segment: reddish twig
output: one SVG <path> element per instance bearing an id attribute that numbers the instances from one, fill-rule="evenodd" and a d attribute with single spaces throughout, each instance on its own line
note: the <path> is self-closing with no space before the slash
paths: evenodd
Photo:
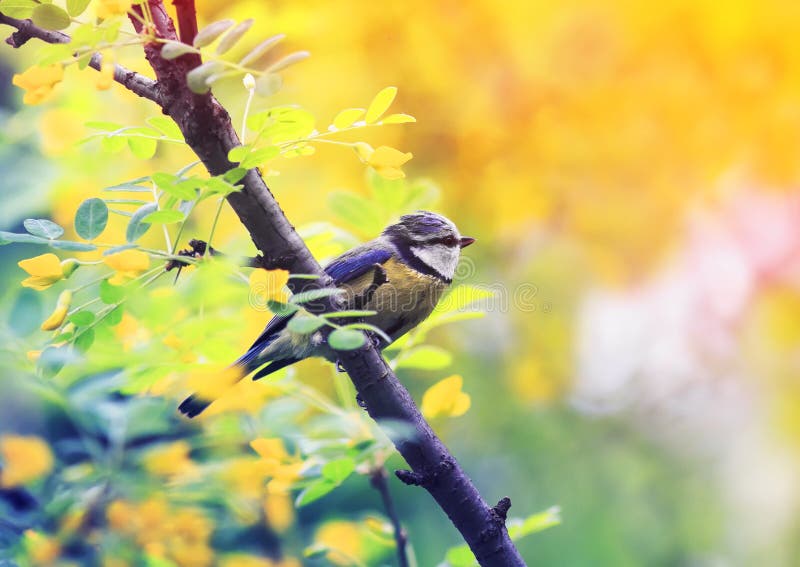
<path id="1" fill-rule="evenodd" d="M 176 10 L 180 41 L 191 46 L 197 33 L 198 29 L 196 9 L 194 0 L 172 0 Z"/>

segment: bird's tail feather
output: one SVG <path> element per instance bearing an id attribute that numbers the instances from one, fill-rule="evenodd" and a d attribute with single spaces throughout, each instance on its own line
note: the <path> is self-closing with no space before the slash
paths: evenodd
<path id="1" fill-rule="evenodd" d="M 296 358 L 290 358 L 271 361 L 267 365 L 262 367 L 265 361 L 251 359 L 243 362 L 241 358 L 226 369 L 238 368 L 241 373 L 233 382 L 231 386 L 257 369 L 261 368 L 251 379 L 256 380 L 273 373 L 300 360 Z M 188 397 L 179 405 L 178 410 L 183 414 L 190 418 L 196 417 L 212 404 L 216 396 L 204 396 L 199 393 L 194 393 Z"/>

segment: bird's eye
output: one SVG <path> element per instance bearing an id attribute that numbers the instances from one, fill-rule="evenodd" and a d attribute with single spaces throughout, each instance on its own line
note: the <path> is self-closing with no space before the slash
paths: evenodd
<path id="1" fill-rule="evenodd" d="M 450 247 L 455 246 L 458 244 L 458 239 L 457 239 L 453 236 L 449 236 L 445 238 L 443 242 L 445 245 Z"/>

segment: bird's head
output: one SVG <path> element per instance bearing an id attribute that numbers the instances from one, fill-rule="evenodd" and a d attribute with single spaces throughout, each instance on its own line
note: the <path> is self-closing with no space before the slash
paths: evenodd
<path id="1" fill-rule="evenodd" d="M 461 249 L 473 243 L 475 238 L 461 236 L 454 223 L 442 215 L 425 211 L 420 211 L 401 217 L 398 223 L 389 226 L 384 230 L 383 235 L 389 238 L 401 252 L 409 253 L 415 259 L 444 279 L 450 281 L 454 275 L 459 259 Z"/>

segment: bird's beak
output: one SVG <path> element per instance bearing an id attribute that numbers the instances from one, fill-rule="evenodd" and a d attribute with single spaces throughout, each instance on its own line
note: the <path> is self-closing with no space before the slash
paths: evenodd
<path id="1" fill-rule="evenodd" d="M 475 242 L 475 238 L 469 237 L 461 237 L 460 242 L 460 248 L 464 248 L 470 245 Z"/>

